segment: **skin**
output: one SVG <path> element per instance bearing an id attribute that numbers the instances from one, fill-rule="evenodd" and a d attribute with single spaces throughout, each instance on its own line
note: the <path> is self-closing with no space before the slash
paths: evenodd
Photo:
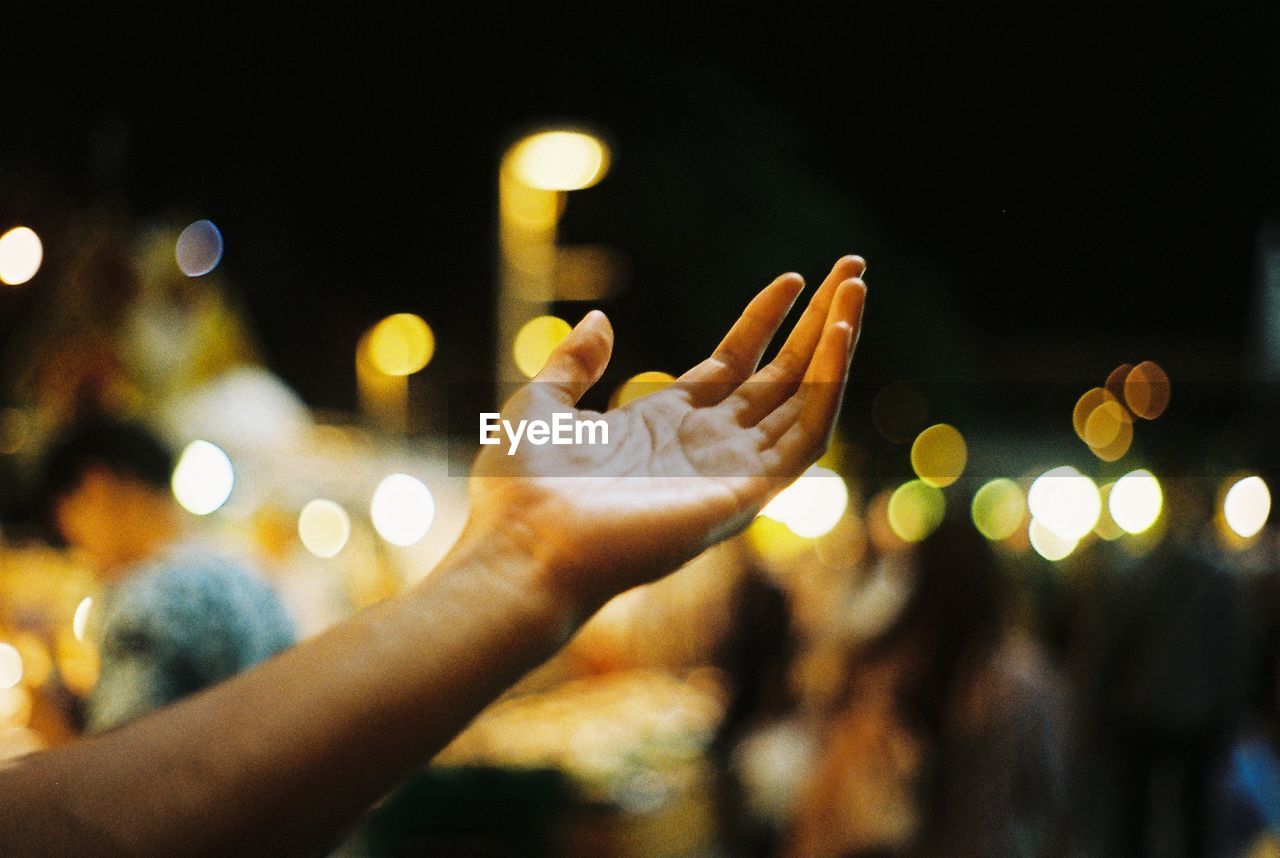
<path id="1" fill-rule="evenodd" d="M 754 298 L 711 357 L 685 373 L 676 385 L 609 413 L 611 444 L 604 449 L 522 446 L 518 456 L 487 446 L 474 465 L 471 516 L 455 548 L 423 582 L 250 671 L 107 734 L 21 759 L 0 773 L 0 840 L 8 854 L 310 854 L 330 846 L 374 801 L 442 748 L 492 699 L 551 654 L 609 597 L 656 578 L 745 526 L 766 502 L 821 455 L 831 434 L 860 325 L 866 291 L 860 257 L 838 260 L 770 365 L 756 371 L 767 344 L 804 286 L 798 274 L 782 275 Z M 593 310 L 552 354 L 542 372 L 503 408 L 508 419 L 534 419 L 570 409 L 600 377 L 612 352 L 613 332 L 604 314 Z"/>

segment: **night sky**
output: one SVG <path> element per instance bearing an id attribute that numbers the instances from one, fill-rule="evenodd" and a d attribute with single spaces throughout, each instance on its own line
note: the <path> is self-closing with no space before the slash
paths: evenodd
<path id="1" fill-rule="evenodd" d="M 158 19 L 18 22 L 9 28 L 0 75 L 0 221 L 29 224 L 46 237 L 46 267 L 56 271 L 60 225 L 75 211 L 100 210 L 146 219 L 211 217 L 227 237 L 223 268 L 275 368 L 312 406 L 347 409 L 355 403 L 351 350 L 363 329 L 387 313 L 412 310 L 429 319 L 439 338 L 438 358 L 426 372 L 451 381 L 487 377 L 495 270 L 496 165 L 505 146 L 526 129 L 560 120 L 590 124 L 609 138 L 617 160 L 600 186 L 571 196 L 563 224 L 564 242 L 608 244 L 628 262 L 627 292 L 605 304 L 620 333 L 612 381 L 646 369 L 680 370 L 704 354 L 750 293 L 783 270 L 798 269 L 815 284 L 833 260 L 851 250 L 869 257 L 871 293 L 857 373 L 868 385 L 891 379 L 1040 379 L 1079 392 L 1124 360 L 1159 359 L 1177 381 L 1248 374 L 1255 345 L 1255 256 L 1259 227 L 1280 212 L 1280 21 L 1274 5 L 1214 4 L 1137 12 L 1015 10 L 908 15 L 857 3 L 839 18 L 684 14 L 627 22 L 481 5 L 397 20 L 352 8 L 347 19 L 303 13 L 280 30 L 218 17 L 211 7 L 171 7 Z M 37 297 L 9 295 L 0 300 L 0 336 L 7 338 L 39 308 Z M 157 20 L 171 28 L 164 39 L 140 35 Z M 557 307 L 574 322 L 586 306 Z"/>

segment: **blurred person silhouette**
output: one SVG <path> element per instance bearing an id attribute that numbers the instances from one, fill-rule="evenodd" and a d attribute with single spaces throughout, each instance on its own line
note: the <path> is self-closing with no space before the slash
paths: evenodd
<path id="1" fill-rule="evenodd" d="M 903 586 L 897 609 L 871 636 L 850 641 L 843 690 L 825 728 L 822 749 L 806 785 L 791 839 L 791 854 L 799 856 L 988 856 L 1055 855 L 1063 850 L 1066 785 L 1064 695 L 1047 661 L 1030 637 L 1010 631 L 1005 620 L 1006 584 L 990 548 L 970 524 L 952 515 L 922 544 L 881 558 L 879 576 Z"/>
<path id="2" fill-rule="evenodd" d="M 1242 588 L 1242 622 L 1244 634 L 1243 708 L 1239 725 L 1217 779 L 1217 803 L 1222 809 L 1216 846 L 1222 853 L 1235 855 L 1280 854 L 1280 569 L 1277 565 L 1277 545 L 1275 532 L 1267 529 L 1236 565 Z"/>
<path id="3" fill-rule="evenodd" d="M 1103 856 L 1201 856 L 1218 854 L 1213 835 L 1219 824 L 1213 786 L 1242 710 L 1244 675 L 1240 590 L 1233 576 L 1217 562 L 1200 539 L 1211 516 L 1205 494 L 1189 480 L 1166 479 L 1166 537 L 1155 551 L 1139 559 L 1111 551 L 1101 555 L 1099 621 L 1093 653 L 1086 659 L 1081 703 L 1086 724 L 1089 780 L 1084 789 L 1088 822 L 1098 827 L 1096 847 Z"/>
<path id="4" fill-rule="evenodd" d="M 97 415 L 83 420 L 52 444 L 45 455 L 40 482 L 41 503 L 56 540 L 82 553 L 106 587 L 91 624 L 101 660 L 100 675 L 85 704 L 85 728 L 92 732 L 108 729 L 236 674 L 294 643 L 294 629 L 272 587 L 247 565 L 191 537 L 168 487 L 173 466 L 171 452 L 144 426 Z"/>

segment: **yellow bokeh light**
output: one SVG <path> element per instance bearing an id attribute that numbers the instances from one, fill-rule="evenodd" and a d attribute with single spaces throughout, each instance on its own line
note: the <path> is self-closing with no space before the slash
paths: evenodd
<path id="1" fill-rule="evenodd" d="M 812 541 L 796 534 L 784 523 L 765 516 L 757 516 L 746 532 L 747 541 L 758 555 L 766 561 L 777 563 L 789 561 L 807 553 L 812 547 Z"/>
<path id="2" fill-rule="evenodd" d="M 890 527 L 895 535 L 905 542 L 919 542 L 932 533 L 942 521 L 945 514 L 945 499 L 940 489 L 921 480 L 912 480 L 898 487 L 888 499 L 887 516 Z"/>
<path id="3" fill-rule="evenodd" d="M 37 234 L 28 227 L 20 226 L 9 230 L 0 237 L 0 281 L 8 285 L 20 285 L 30 280 L 39 270 L 43 257 L 43 245 Z"/>
<path id="4" fill-rule="evenodd" d="M 648 371 L 640 373 L 629 379 L 617 388 L 610 399 L 609 408 L 622 407 L 633 401 L 666 388 L 676 380 L 671 374 L 659 371 Z"/>
<path id="5" fill-rule="evenodd" d="M 519 371 L 528 378 L 534 377 L 542 368 L 553 351 L 568 335 L 572 329 L 568 322 L 560 318 L 548 315 L 534 318 L 524 324 L 516 335 L 513 345 L 513 357 Z"/>
<path id="6" fill-rule="evenodd" d="M 14 687 L 23 679 L 23 661 L 20 653 L 13 645 L 6 642 L 0 642 L 0 689 Z"/>
<path id="7" fill-rule="evenodd" d="M 1043 558 L 1055 562 L 1064 559 L 1072 553 L 1078 544 L 1078 540 L 1064 538 L 1037 519 L 1033 518 L 1029 526 L 1029 541 L 1034 550 Z"/>
<path id="8" fill-rule="evenodd" d="M 370 508 L 372 522 L 379 535 L 389 543 L 403 547 L 415 544 L 428 532 L 434 519 L 435 511 L 434 498 L 426 485 L 414 477 L 401 473 L 390 475 L 381 482 L 375 491 Z"/>
<path id="9" fill-rule="evenodd" d="M 33 688 L 39 688 L 50 678 L 53 666 L 52 658 L 45 643 L 37 636 L 28 632 L 18 632 L 12 639 L 11 643 L 20 655 L 23 669 L 23 684 Z"/>
<path id="10" fill-rule="evenodd" d="M 1027 511 L 1025 499 L 1019 486 L 1011 479 L 1002 478 L 988 481 L 975 493 L 971 506 L 971 515 L 977 529 L 987 540 L 1000 541 L 1008 538 L 1021 528 L 1026 518 Z"/>
<path id="11" fill-rule="evenodd" d="M 351 524 L 349 516 L 343 507 L 334 501 L 323 499 L 314 499 L 305 505 L 299 516 L 297 527 L 299 538 L 305 548 L 312 554 L 321 558 L 332 558 L 342 551 L 350 538 Z"/>
<path id="12" fill-rule="evenodd" d="M 25 727 L 30 721 L 33 708 L 33 700 L 29 691 L 22 686 L 6 687 L 0 686 L 0 727 L 6 728 Z"/>
<path id="13" fill-rule="evenodd" d="M 1097 522 L 1093 531 L 1100 538 L 1107 541 L 1113 541 L 1125 535 L 1126 531 L 1119 526 L 1112 517 L 1109 508 L 1110 493 L 1114 487 L 1115 483 L 1108 483 L 1099 487 L 1099 492 L 1102 508 Z"/>
<path id="14" fill-rule="evenodd" d="M 1126 474 L 1113 484 L 1107 498 L 1107 506 L 1111 519 L 1127 533 L 1137 534 L 1148 530 L 1159 518 L 1163 503 L 1163 495 L 1158 479 L 1149 471 L 1141 469 Z"/>
<path id="15" fill-rule="evenodd" d="M 935 487 L 944 487 L 956 482 L 967 464 L 967 445 L 960 431 L 948 424 L 936 424 L 923 430 L 913 442 L 910 455 L 913 470 L 922 481 Z"/>
<path id="16" fill-rule="evenodd" d="M 187 446 L 181 455 L 172 475 L 171 485 L 174 496 L 183 508 L 197 515 L 207 515 L 219 509 L 228 499 L 234 486 L 234 471 L 231 461 L 225 452 L 209 441 L 197 440 Z"/>
<path id="17" fill-rule="evenodd" d="M 367 345 L 369 359 L 374 368 L 385 375 L 394 376 L 407 376 L 422 370 L 432 359 L 435 349 L 435 337 L 429 325 L 419 316 L 409 313 L 400 313 L 389 316 L 375 325 L 368 334 Z"/>
<path id="18" fill-rule="evenodd" d="M 1271 496 L 1266 483 L 1259 476 L 1249 476 L 1235 482 L 1227 491 L 1223 503 L 1223 514 L 1226 522 L 1234 533 L 1246 539 L 1254 536 L 1265 526 L 1271 507 Z"/>
<path id="19" fill-rule="evenodd" d="M 510 151 L 507 157 L 513 173 L 521 182 L 532 187 L 552 191 L 570 191 L 589 187 L 600 181 L 607 171 L 610 158 L 608 149 L 600 139 L 582 132 L 561 130 L 541 132 L 522 139 Z"/>
<path id="20" fill-rule="evenodd" d="M 73 633 L 77 641 L 85 641 L 86 633 L 89 618 L 92 607 L 94 601 L 92 597 L 86 596 L 80 602 L 77 607 L 73 617 Z"/>
<path id="21" fill-rule="evenodd" d="M 1104 461 L 1116 461 L 1124 456 L 1131 447 L 1134 435 L 1131 416 L 1123 405 L 1109 397 L 1091 411 L 1086 421 L 1083 436 L 1093 453 Z"/>
<path id="22" fill-rule="evenodd" d="M 1094 528 L 1101 512 L 1101 499 L 1096 483 L 1071 466 L 1062 466 L 1043 473 L 1032 483 L 1027 496 L 1028 507 L 1033 517 L 1062 540 L 1073 544 Z"/>
<path id="23" fill-rule="evenodd" d="M 1073 427 L 1078 437 L 1083 441 L 1087 441 L 1085 432 L 1087 420 L 1096 408 L 1106 401 L 1115 399 L 1104 388 L 1096 387 L 1085 392 L 1077 401 L 1073 411 Z"/>
<path id="24" fill-rule="evenodd" d="M 796 535 L 806 538 L 816 538 L 824 535 L 833 528 L 847 509 L 849 500 L 847 486 L 839 475 L 825 467 L 813 466 L 798 479 L 771 500 L 759 514 L 784 524 Z"/>

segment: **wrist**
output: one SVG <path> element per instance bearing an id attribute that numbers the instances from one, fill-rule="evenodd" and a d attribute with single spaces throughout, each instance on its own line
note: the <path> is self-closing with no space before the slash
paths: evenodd
<path id="1" fill-rule="evenodd" d="M 513 613 L 513 618 L 551 649 L 559 649 L 587 616 L 578 599 L 555 584 L 557 578 L 550 558 L 530 535 L 524 532 L 517 523 L 508 522 L 501 526 L 489 526 L 470 521 L 456 544 L 436 571 L 426 577 L 423 584 L 427 585 L 441 573 L 470 581 L 487 593 L 487 598 L 507 604 Z"/>

